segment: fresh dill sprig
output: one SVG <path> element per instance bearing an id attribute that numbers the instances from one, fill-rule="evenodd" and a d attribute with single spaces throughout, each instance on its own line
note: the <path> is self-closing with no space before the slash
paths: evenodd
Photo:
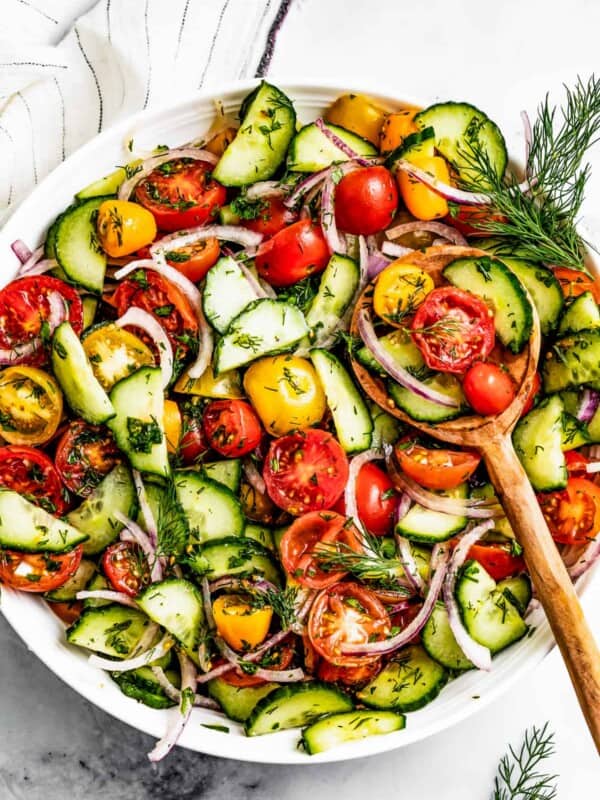
<path id="1" fill-rule="evenodd" d="M 158 536 L 157 556 L 176 557 L 182 554 L 189 537 L 189 529 L 186 518 L 177 498 L 175 483 L 170 479 L 161 495 L 161 500 L 156 521 Z"/>
<path id="2" fill-rule="evenodd" d="M 491 800 L 552 800 L 557 797 L 557 775 L 542 773 L 538 771 L 539 764 L 554 754 L 554 734 L 548 731 L 548 721 L 541 728 L 533 727 L 525 732 L 524 741 L 518 751 L 509 745 L 509 750 L 500 761 L 494 784 L 494 793 Z"/>
<path id="3" fill-rule="evenodd" d="M 402 562 L 395 555 L 395 548 L 391 553 L 387 542 L 380 538 L 371 536 L 366 532 L 362 532 L 360 539 L 363 546 L 360 552 L 356 552 L 351 546 L 344 542 L 320 543 L 315 547 L 314 552 L 320 568 L 325 571 L 341 571 L 348 572 L 358 578 L 392 586 L 398 589 L 398 577 L 404 573 Z"/>
<path id="4" fill-rule="evenodd" d="M 566 87 L 566 100 L 560 108 L 551 105 L 548 95 L 540 105 L 532 129 L 532 140 L 527 166 L 529 191 L 520 191 L 518 177 L 511 173 L 504 177 L 498 175 L 489 153 L 482 145 L 475 130 L 461 151 L 461 157 L 467 163 L 460 182 L 463 188 L 478 192 L 484 186 L 495 215 L 474 219 L 472 224 L 485 233 L 503 238 L 508 246 L 514 246 L 522 257 L 556 266 L 583 268 L 584 242 L 576 230 L 587 181 L 590 175 L 590 165 L 582 163 L 587 151 L 600 137 L 600 80 L 592 75 L 586 83 L 580 77 L 573 88 Z"/>
<path id="5" fill-rule="evenodd" d="M 290 586 L 285 589 L 276 591 L 271 589 L 255 593 L 252 597 L 252 606 L 255 608 L 261 608 L 266 606 L 270 606 L 275 614 L 279 619 L 281 627 L 283 630 L 290 628 L 297 620 L 296 612 L 297 594 L 297 587 Z"/>

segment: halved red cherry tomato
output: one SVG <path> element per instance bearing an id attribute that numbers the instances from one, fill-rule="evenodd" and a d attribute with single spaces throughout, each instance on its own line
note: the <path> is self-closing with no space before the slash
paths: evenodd
<path id="1" fill-rule="evenodd" d="M 330 252 L 320 226 L 310 220 L 306 219 L 285 227 L 260 246 L 254 263 L 260 275 L 272 285 L 278 287 L 291 285 L 311 275 L 323 271 L 329 260 Z"/>
<path id="2" fill-rule="evenodd" d="M 83 549 L 80 545 L 67 553 L 62 554 L 48 553 L 26 553 L 5 549 L 0 550 L 0 582 L 15 589 L 26 592 L 41 593 L 53 590 L 63 585 L 76 571 L 82 559 Z"/>
<path id="3" fill-rule="evenodd" d="M 182 411 L 182 433 L 179 445 L 179 453 L 185 465 L 194 464 L 209 448 L 203 429 L 202 422 L 202 405 L 193 401 L 188 401 L 183 404 Z"/>
<path id="4" fill-rule="evenodd" d="M 539 372 L 535 372 L 533 378 L 529 394 L 525 402 L 521 416 L 525 416 L 533 408 L 541 388 L 541 378 Z"/>
<path id="5" fill-rule="evenodd" d="M 560 543 L 568 545 L 584 544 L 597 536 L 600 531 L 600 488 L 589 479 L 578 477 L 572 477 L 568 479 L 566 490 L 543 494 L 538 494 L 538 500 L 554 540 Z"/>
<path id="6" fill-rule="evenodd" d="M 260 207 L 260 212 L 255 219 L 244 219 L 242 223 L 245 227 L 262 234 L 266 237 L 271 237 L 287 226 L 297 221 L 298 217 L 297 212 L 287 208 L 284 204 L 282 199 L 277 197 L 272 197 L 262 201 Z"/>
<path id="7" fill-rule="evenodd" d="M 132 542 L 117 542 L 106 549 L 102 557 L 102 568 L 109 582 L 114 589 L 133 597 L 137 596 L 143 588 L 150 583 L 150 570 L 147 560 L 140 547 Z"/>
<path id="8" fill-rule="evenodd" d="M 220 254 L 220 245 L 217 238 L 209 238 L 172 250 L 166 250 L 165 255 L 167 263 L 176 269 L 193 282 L 200 282 L 218 259 Z"/>
<path id="9" fill-rule="evenodd" d="M 348 524 L 347 518 L 333 511 L 314 511 L 297 518 L 283 535 L 280 545 L 282 563 L 288 574 L 304 586 L 315 589 L 321 589 L 336 583 L 345 577 L 347 573 L 343 571 L 325 571 L 321 565 L 320 554 L 338 550 L 361 552 L 361 546 L 358 532 L 352 524 Z"/>
<path id="10" fill-rule="evenodd" d="M 382 665 L 381 658 L 376 661 L 368 662 L 353 667 L 337 666 L 324 659 L 319 662 L 316 670 L 318 678 L 327 683 L 338 683 L 356 689 L 360 689 L 374 679 L 380 670 Z"/>
<path id="11" fill-rule="evenodd" d="M 398 495 L 387 473 L 372 462 L 368 462 L 361 467 L 358 474 L 356 484 L 356 498 L 359 518 L 370 534 L 376 536 L 383 536 L 391 533 L 393 527 L 394 513 L 398 504 Z M 334 510 L 345 513 L 345 504 L 343 496 L 336 505 Z"/>
<path id="12" fill-rule="evenodd" d="M 453 208 L 444 220 L 448 224 L 454 227 L 465 236 L 482 237 L 490 236 L 489 232 L 482 230 L 482 224 L 486 222 L 505 222 L 507 218 L 497 213 L 493 213 L 489 207 L 485 206 L 463 205 L 459 205 Z"/>
<path id="13" fill-rule="evenodd" d="M 79 617 L 83 610 L 83 602 L 74 600 L 76 601 L 54 602 L 47 603 L 50 609 L 62 622 L 68 626 L 75 622 Z"/>
<path id="14" fill-rule="evenodd" d="M 452 287 L 442 287 L 431 291 L 418 309 L 412 323 L 412 336 L 420 350 L 427 365 L 434 370 L 459 374 L 464 372 L 477 360 L 484 360 L 493 349 L 495 341 L 494 321 L 492 311 L 483 300 L 468 292 Z"/>
<path id="15" fill-rule="evenodd" d="M 104 426 L 95 426 L 80 420 L 73 420 L 58 442 L 55 458 L 56 466 L 65 485 L 69 490 L 82 497 L 89 495 L 102 479 L 121 459 L 120 452 L 109 429 Z"/>
<path id="16" fill-rule="evenodd" d="M 447 490 L 455 488 L 470 478 L 477 468 L 481 459 L 479 455 L 469 451 L 457 451 L 446 449 L 427 448 L 408 438 L 395 446 L 395 454 L 402 471 L 408 476 L 424 487 L 435 490 Z"/>
<path id="17" fill-rule="evenodd" d="M 368 235 L 377 233 L 388 227 L 395 215 L 398 204 L 398 193 L 395 180 L 391 173 L 384 166 L 373 166 L 357 170 L 342 177 L 335 190 L 335 215 L 338 228 L 346 233 Z"/>
<path id="18" fill-rule="evenodd" d="M 40 506 L 50 513 L 60 516 L 66 511 L 68 497 L 62 484 L 58 471 L 48 456 L 40 450 L 25 446 L 9 445 L 0 448 L 0 486 L 17 492 L 35 504 Z"/>
<path id="19" fill-rule="evenodd" d="M 337 583 L 321 591 L 316 597 L 309 614 L 308 631 L 313 647 L 324 659 L 337 666 L 348 667 L 359 667 L 379 661 L 379 655 L 344 655 L 341 651 L 342 646 L 348 644 L 363 644 L 384 639 L 389 635 L 391 627 L 390 618 L 384 606 L 371 591 L 354 582 Z"/>
<path id="20" fill-rule="evenodd" d="M 198 321 L 189 301 L 179 288 L 155 271 L 141 269 L 132 273 L 121 282 L 112 298 L 112 303 L 116 306 L 118 314 L 122 315 L 132 306 L 138 307 L 154 315 L 166 332 L 174 348 L 176 362 L 181 362 L 190 352 L 190 342 L 196 342 L 198 338 Z"/>
<path id="21" fill-rule="evenodd" d="M 464 378 L 463 385 L 465 396 L 469 404 L 477 413 L 484 416 L 499 414 L 511 405 L 516 395 L 516 386 L 510 375 L 496 364 L 489 362 L 476 362 L 468 370 Z"/>
<path id="22" fill-rule="evenodd" d="M 146 177 L 139 182 L 134 192 L 134 199 L 153 214 L 160 229 L 167 231 L 176 231 L 184 228 L 202 225 L 212 217 L 216 209 L 223 205 L 226 199 L 226 189 L 210 177 L 212 167 L 209 163 L 182 158 L 167 162 L 157 167 Z"/>
<path id="23" fill-rule="evenodd" d="M 581 270 L 563 267 L 556 267 L 553 271 L 555 276 L 559 282 L 564 296 L 568 298 L 576 297 L 587 291 L 592 293 L 597 303 L 600 303 L 600 289 L 594 279 Z"/>
<path id="24" fill-rule="evenodd" d="M 587 457 L 575 450 L 571 450 L 564 454 L 568 473 L 574 475 L 579 474 L 583 475 L 587 474 L 586 467 L 591 461 Z"/>
<path id="25" fill-rule="evenodd" d="M 340 445 L 331 433 L 317 429 L 304 429 L 276 439 L 271 443 L 264 466 L 263 475 L 269 495 L 276 505 L 296 516 L 312 511 L 332 508 L 343 492 L 348 478 L 348 460 Z"/>
<path id="26" fill-rule="evenodd" d="M 68 306 L 68 319 L 77 334 L 81 334 L 83 327 L 83 312 L 81 299 L 77 291 L 62 280 L 46 275 L 19 278 L 13 281 L 0 290 L 0 349 L 15 349 L 35 339 L 41 340 L 42 345 L 30 355 L 22 359 L 20 363 L 38 365 L 46 360 L 47 354 L 43 344 L 46 324 L 51 312 L 48 295 L 55 292 L 60 294 Z"/>
<path id="27" fill-rule="evenodd" d="M 476 544 L 471 547 L 468 553 L 468 558 L 476 560 L 491 576 L 494 580 L 499 581 L 507 577 L 523 572 L 526 568 L 525 562 L 522 556 L 514 554 L 511 549 L 510 545 L 503 545 L 495 543 L 487 544 Z"/>
<path id="28" fill-rule="evenodd" d="M 212 401 L 205 409 L 203 417 L 203 430 L 207 443 L 221 455 L 229 457 L 238 457 L 253 451 L 260 443 L 263 431 L 259 419 L 249 403 L 243 400 L 230 399 Z"/>
<path id="29" fill-rule="evenodd" d="M 271 670 L 281 671 L 289 668 L 293 660 L 295 651 L 292 642 L 285 641 L 268 651 L 261 660 L 260 665 Z M 249 673 L 245 673 L 242 669 L 237 668 L 227 672 L 222 675 L 223 680 L 230 685 L 238 687 L 244 687 L 259 686 L 264 684 L 265 680 L 255 675 Z M 215 667 L 219 664 L 225 662 L 216 662 Z"/>

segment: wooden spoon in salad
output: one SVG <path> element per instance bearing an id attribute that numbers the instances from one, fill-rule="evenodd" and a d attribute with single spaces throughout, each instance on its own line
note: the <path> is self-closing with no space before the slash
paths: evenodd
<path id="1" fill-rule="evenodd" d="M 475 448 L 481 453 L 491 481 L 524 554 L 537 596 L 543 607 L 565 662 L 595 744 L 600 752 L 600 654 L 563 561 L 553 540 L 531 484 L 513 448 L 511 434 L 520 417 L 531 390 L 539 359 L 541 338 L 539 322 L 534 308 L 534 323 L 529 343 L 519 355 L 507 353 L 504 362 L 519 389 L 511 405 L 500 414 L 488 417 L 469 415 L 433 425 L 417 421 L 398 408 L 386 388 L 384 381 L 371 373 L 354 358 L 352 364 L 357 379 L 368 396 L 389 414 L 441 441 Z M 430 274 L 436 284 L 442 283 L 442 270 L 456 258 L 490 255 L 478 249 L 458 246 L 439 246 L 408 254 L 398 261 L 419 267 Z M 371 284 L 366 287 L 358 301 L 352 318 L 351 333 L 358 336 L 358 317 L 362 308 L 372 309 L 373 288 Z"/>

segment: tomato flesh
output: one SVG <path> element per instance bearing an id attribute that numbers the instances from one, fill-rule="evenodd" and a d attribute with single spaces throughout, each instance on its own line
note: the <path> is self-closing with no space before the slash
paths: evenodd
<path id="1" fill-rule="evenodd" d="M 600 530 L 600 487 L 588 479 L 580 477 L 570 477 L 565 490 L 538 495 L 538 500 L 554 540 L 560 543 L 568 545 L 582 545 L 595 538 Z"/>
<path id="2" fill-rule="evenodd" d="M 490 575 L 494 580 L 498 581 L 525 571 L 526 567 L 523 557 L 512 552 L 510 546 L 506 546 L 497 544 L 475 544 L 470 548 L 467 558 L 476 560 Z"/>
<path id="3" fill-rule="evenodd" d="M 56 467 L 65 485 L 72 492 L 83 497 L 87 497 L 100 482 L 121 460 L 120 452 L 109 429 L 103 426 L 95 426 L 80 420 L 73 420 L 59 441 L 55 455 Z"/>
<path id="4" fill-rule="evenodd" d="M 133 597 L 137 596 L 143 588 L 150 583 L 150 572 L 148 563 L 140 547 L 133 542 L 117 542 L 106 549 L 102 557 L 102 566 L 105 574 L 113 589 Z"/>
<path id="5" fill-rule="evenodd" d="M 28 500 L 40 506 L 50 513 L 60 516 L 65 512 L 68 506 L 68 497 L 61 482 L 59 473 L 48 456 L 40 450 L 25 446 L 9 445 L 0 448 L 0 486 L 13 491 L 17 492 Z"/>
<path id="6" fill-rule="evenodd" d="M 455 488 L 469 479 L 477 468 L 481 460 L 480 456 L 472 452 L 427 448 L 410 439 L 400 442 L 395 448 L 395 454 L 401 469 L 404 473 L 425 488 L 436 490 L 449 490 Z"/>
<path id="7" fill-rule="evenodd" d="M 310 220 L 301 220 L 293 224 L 285 227 L 260 246 L 254 263 L 260 275 L 275 287 L 289 286 L 311 275 L 324 271 L 330 256 L 329 248 L 320 227 Z"/>
<path id="8" fill-rule="evenodd" d="M 261 203 L 260 209 L 255 219 L 246 219 L 242 220 L 243 226 L 261 234 L 265 237 L 271 237 L 289 225 L 297 221 L 298 214 L 285 206 L 282 199 L 277 197 L 264 199 Z"/>
<path id="9" fill-rule="evenodd" d="M 388 227 L 394 217 L 398 204 L 398 193 L 395 181 L 389 170 L 382 166 L 373 166 L 357 170 L 342 177 L 335 190 L 335 213 L 337 226 L 342 231 L 357 235 L 372 235 Z"/>
<path id="10" fill-rule="evenodd" d="M 249 453 L 259 445 L 262 437 L 262 429 L 257 416 L 250 404 L 245 401 L 232 399 L 213 401 L 206 407 L 203 418 L 203 430 L 207 443 L 220 454 L 229 457 L 238 457 Z"/>
<path id="11" fill-rule="evenodd" d="M 81 561 L 84 549 L 79 545 L 69 552 L 64 554 L 46 553 L 26 553 L 5 549 L 0 550 L 0 582 L 10 587 L 24 592 L 39 593 L 47 592 L 58 588 L 64 584 L 77 570 Z"/>
<path id="12" fill-rule="evenodd" d="M 201 281 L 220 256 L 220 245 L 217 238 L 208 238 L 164 253 L 168 264 L 176 269 L 194 283 Z"/>
<path id="13" fill-rule="evenodd" d="M 327 683 L 338 683 L 344 686 L 356 689 L 360 689 L 374 679 L 380 670 L 382 665 L 381 659 L 375 660 L 356 666 L 337 666 L 324 659 L 319 662 L 316 670 L 318 678 Z"/>
<path id="14" fill-rule="evenodd" d="M 516 397 L 516 386 L 510 375 L 495 364 L 487 362 L 477 362 L 470 367 L 465 376 L 463 383 L 463 388 L 467 401 L 478 414 L 485 416 L 499 414 L 508 408 Z"/>
<path id="15" fill-rule="evenodd" d="M 359 518 L 369 533 L 374 536 L 384 536 L 392 533 L 394 522 L 394 516 L 398 503 L 398 495 L 390 478 L 384 471 L 372 462 L 368 462 L 361 467 L 356 480 L 356 499 Z M 336 505 L 335 510 L 345 514 L 345 504 L 343 496 Z"/>

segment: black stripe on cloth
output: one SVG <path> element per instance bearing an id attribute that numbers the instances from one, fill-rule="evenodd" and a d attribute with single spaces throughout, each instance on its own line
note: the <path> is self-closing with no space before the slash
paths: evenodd
<path id="1" fill-rule="evenodd" d="M 191 0 L 186 0 L 184 10 L 182 16 L 179 30 L 178 35 L 175 55 L 175 59 L 177 59 L 179 52 L 181 44 L 184 27 L 187 19 L 188 11 Z"/>
<path id="2" fill-rule="evenodd" d="M 76 26 L 74 26 L 74 30 L 79 48 L 84 59 L 91 73 L 95 83 L 98 99 L 99 110 L 98 115 L 98 125 L 97 132 L 101 132 L 103 124 L 103 112 L 104 114 L 103 99 L 101 89 L 97 75 L 82 45 L 79 32 Z"/>
<path id="3" fill-rule="evenodd" d="M 14 140 L 12 136 L 8 130 L 4 126 L 0 125 L 0 132 L 4 134 L 7 138 L 14 150 Z M 8 196 L 6 202 L 7 205 L 10 205 L 12 203 L 13 193 L 13 180 L 11 176 L 11 182 L 9 187 Z"/>
<path id="4" fill-rule="evenodd" d="M 0 67 L 28 66 L 43 67 L 62 69 L 67 69 L 67 66 L 63 64 L 55 64 L 38 62 L 28 61 L 15 61 L 11 62 L 0 62 Z"/>
<path id="5" fill-rule="evenodd" d="M 61 87 L 56 77 L 54 77 L 53 80 L 59 95 L 61 111 L 61 157 L 63 162 L 66 157 L 65 141 L 66 131 L 66 119 L 64 95 L 63 95 Z"/>
<path id="6" fill-rule="evenodd" d="M 258 66 L 254 77 L 263 77 L 267 74 L 274 52 L 277 36 L 286 18 L 288 12 L 291 6 L 292 0 L 282 0 L 274 20 L 269 30 L 265 46 Z"/>
<path id="7" fill-rule="evenodd" d="M 29 8 L 33 11 L 37 13 L 45 18 L 51 22 L 57 25 L 59 24 L 57 20 L 49 15 L 43 10 L 38 8 L 34 5 L 26 0 L 16 0 L 21 4 Z"/>
<path id="8" fill-rule="evenodd" d="M 262 28 L 263 23 L 269 12 L 272 0 L 267 0 L 255 30 L 255 35 L 249 43 L 245 59 L 238 74 L 238 78 L 246 77 L 246 72 L 248 67 L 248 63 L 253 51 L 256 35 Z"/>
<path id="9" fill-rule="evenodd" d="M 149 0 L 146 0 L 144 14 L 144 30 L 148 65 L 146 87 L 143 108 L 146 109 L 148 105 L 151 90 L 152 68 L 152 61 L 150 55 L 150 38 L 148 20 Z"/>
<path id="10" fill-rule="evenodd" d="M 107 37 L 109 44 L 112 44 L 111 22 L 110 17 L 111 0 L 106 0 L 106 17 L 107 33 Z"/>
<path id="11" fill-rule="evenodd" d="M 20 91 L 16 93 L 22 102 L 26 110 L 30 125 L 31 137 L 31 143 L 32 165 L 34 179 L 34 183 L 37 185 L 38 181 L 37 162 L 35 150 L 34 131 L 33 117 L 31 111 L 31 109 L 27 101 Z"/>
<path id="12" fill-rule="evenodd" d="M 231 0 L 225 0 L 218 18 L 217 26 L 213 35 L 207 59 L 200 81 L 198 88 L 202 87 L 204 81 L 212 58 L 222 25 L 223 19 Z"/>

